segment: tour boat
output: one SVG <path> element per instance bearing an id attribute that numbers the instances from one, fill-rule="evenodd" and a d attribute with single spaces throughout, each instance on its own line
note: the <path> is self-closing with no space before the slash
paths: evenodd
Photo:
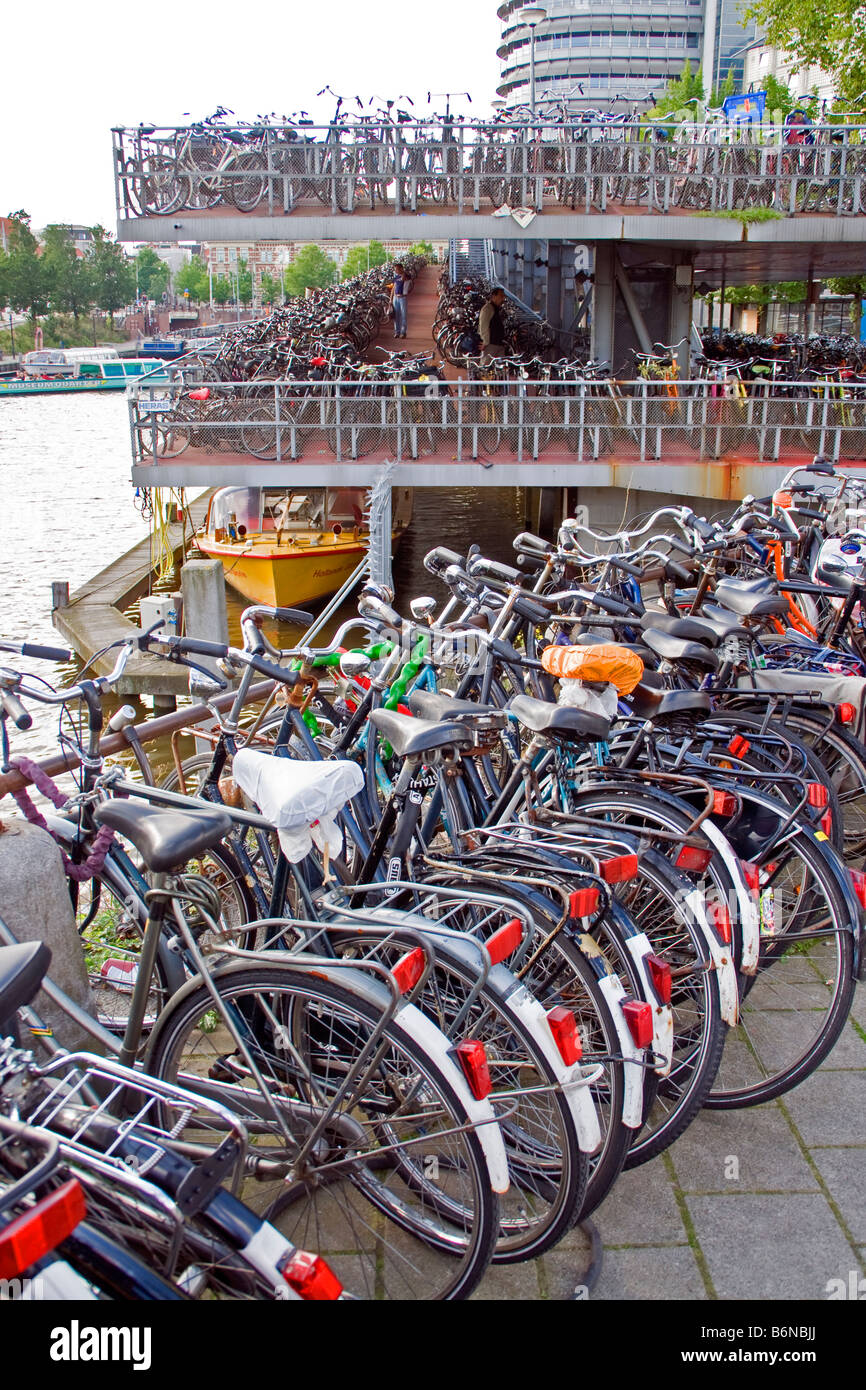
<path id="1" fill-rule="evenodd" d="M 231 487 L 218 490 L 211 499 L 204 527 L 196 536 L 196 545 L 204 555 L 221 560 L 228 584 L 253 602 L 276 606 L 297 606 L 335 593 L 360 563 L 367 550 L 369 535 L 364 508 L 365 490 L 348 488 L 271 487 L 261 488 Z M 412 520 L 412 489 L 392 489 L 392 550 Z"/>
<path id="2" fill-rule="evenodd" d="M 169 382 L 163 361 L 157 358 L 122 359 L 115 355 L 69 361 L 69 354 L 60 350 L 47 350 L 41 354 L 27 354 L 30 359 L 40 356 L 66 358 L 64 362 L 25 362 L 24 369 L 27 377 L 0 381 L 0 396 L 21 396 L 121 390 L 146 378 L 149 382 L 163 385 Z M 37 374 L 38 366 L 44 367 L 44 375 Z"/>

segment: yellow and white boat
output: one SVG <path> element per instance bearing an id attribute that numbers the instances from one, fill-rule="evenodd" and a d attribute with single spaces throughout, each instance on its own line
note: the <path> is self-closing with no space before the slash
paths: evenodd
<path id="1" fill-rule="evenodd" d="M 364 510 L 365 490 L 341 488 L 256 488 L 234 487 L 219 490 L 212 496 L 204 526 L 195 539 L 200 552 L 223 563 L 227 583 L 250 601 L 274 606 L 297 606 L 335 593 L 358 565 L 366 552 L 369 535 Z M 394 487 L 392 494 L 392 549 L 396 547 L 412 519 L 412 490 Z"/>

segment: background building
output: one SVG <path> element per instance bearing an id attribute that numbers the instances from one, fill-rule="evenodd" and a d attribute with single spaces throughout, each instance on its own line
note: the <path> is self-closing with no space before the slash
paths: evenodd
<path id="1" fill-rule="evenodd" d="M 744 80 L 745 86 L 760 91 L 768 76 L 773 76 L 797 98 L 813 95 L 828 101 L 835 99 L 837 94 L 833 77 L 817 66 L 809 66 L 794 74 L 791 70 L 795 62 L 793 57 L 768 44 L 763 39 L 759 39 L 746 51 Z"/>

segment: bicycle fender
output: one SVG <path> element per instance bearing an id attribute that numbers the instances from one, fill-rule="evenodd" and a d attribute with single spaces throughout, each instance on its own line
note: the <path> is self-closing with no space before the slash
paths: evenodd
<path id="1" fill-rule="evenodd" d="M 700 831 L 709 840 L 722 859 L 734 883 L 742 944 L 742 957 L 740 968 L 745 975 L 754 975 L 757 970 L 760 948 L 760 919 L 758 907 L 746 883 L 739 859 L 723 831 L 708 817 L 701 825 Z"/>
<path id="2" fill-rule="evenodd" d="M 280 1264 L 285 1262 L 287 1256 L 291 1256 L 295 1247 L 289 1242 L 268 1222 L 263 1221 L 250 1239 L 240 1250 L 241 1257 L 272 1284 L 275 1294 L 281 1301 L 304 1301 L 286 1281 L 280 1271 Z"/>
<path id="3" fill-rule="evenodd" d="M 613 975 L 606 975 L 597 982 L 611 1010 L 617 1032 L 620 1054 L 624 1060 L 625 1093 L 623 1111 L 623 1122 L 628 1128 L 641 1129 L 643 1122 L 643 1100 L 644 1082 L 643 1049 L 636 1047 L 622 1012 L 621 1005 L 626 996 L 620 980 Z"/>
<path id="4" fill-rule="evenodd" d="M 650 982 L 644 957 L 653 953 L 653 947 L 646 934 L 642 932 L 626 939 L 626 945 L 640 974 L 644 988 L 645 996 L 653 1005 L 653 1050 L 662 1061 L 656 1063 L 655 1070 L 659 1076 L 667 1076 L 671 1070 L 673 1047 L 673 1019 L 671 1006 L 655 1002 L 655 993 Z"/>
<path id="5" fill-rule="evenodd" d="M 431 1056 L 446 1074 L 454 1090 L 462 1102 L 484 1152 L 492 1190 L 500 1194 L 506 1194 L 511 1186 L 505 1146 L 493 1108 L 488 1100 L 479 1101 L 473 1096 L 461 1071 L 451 1057 L 452 1043 L 437 1026 L 413 1005 L 405 1004 L 394 1017 L 394 1024 Z"/>
<path id="6" fill-rule="evenodd" d="M 721 1014 L 724 1021 L 731 1026 L 735 1026 L 739 1018 L 739 993 L 734 963 L 730 946 L 719 942 L 707 918 L 703 894 L 697 888 L 693 888 L 684 899 L 693 913 L 699 925 L 718 980 L 720 995 Z"/>
<path id="7" fill-rule="evenodd" d="M 543 1005 L 504 967 L 496 966 L 490 976 L 500 972 L 512 982 L 507 998 L 508 1006 L 535 1036 L 551 1066 L 564 1095 L 574 1121 L 581 1153 L 594 1154 L 600 1149 L 602 1138 L 598 1116 L 589 1088 L 590 1074 L 595 1068 L 588 1069 L 580 1062 L 570 1065 L 564 1063 L 556 1044 Z"/>

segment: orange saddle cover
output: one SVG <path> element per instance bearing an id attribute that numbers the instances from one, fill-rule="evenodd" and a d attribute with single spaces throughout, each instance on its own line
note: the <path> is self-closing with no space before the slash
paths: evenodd
<path id="1" fill-rule="evenodd" d="M 544 670 L 557 678 L 574 679 L 590 682 L 606 682 L 614 685 L 621 696 L 629 695 L 640 680 L 645 666 L 640 656 L 621 645 L 611 643 L 586 647 L 556 645 L 548 647 L 542 652 L 541 661 Z"/>

